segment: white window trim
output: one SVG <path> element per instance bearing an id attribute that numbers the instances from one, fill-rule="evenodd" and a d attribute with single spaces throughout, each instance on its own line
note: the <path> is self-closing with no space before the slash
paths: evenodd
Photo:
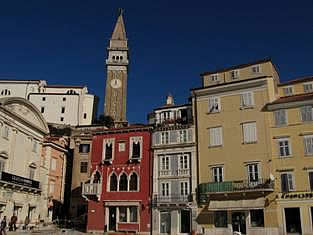
<path id="1" fill-rule="evenodd" d="M 274 112 L 274 123 L 275 125 L 273 126 L 277 127 L 281 127 L 289 125 L 288 124 L 288 110 L 286 109 L 280 109 L 275 111 Z M 277 113 L 279 112 L 284 112 L 286 123 L 282 123 L 281 125 L 281 123 L 277 123 L 276 120 L 276 113 Z"/>
<path id="2" fill-rule="evenodd" d="M 244 92 L 240 94 L 240 108 L 242 109 L 251 108 L 255 106 L 254 93 L 255 92 L 249 91 L 248 92 Z M 251 104 L 245 105 L 244 102 L 244 98 L 243 98 L 246 94 L 250 94 L 251 98 Z"/>
<path id="3" fill-rule="evenodd" d="M 305 82 L 307 83 L 303 83 L 303 87 L 304 93 L 308 93 L 313 92 L 313 82 Z M 312 90 L 308 91 L 305 91 L 304 86 L 307 85 L 311 85 L 312 86 Z"/>
<path id="4" fill-rule="evenodd" d="M 257 165 L 257 169 L 258 177 L 257 181 L 258 183 L 260 179 L 262 179 L 261 165 L 260 162 L 248 162 L 247 164 L 246 162 L 247 174 L 248 175 L 247 179 L 249 182 L 249 166 L 253 165 Z M 253 182 L 252 180 L 251 184 Z"/>
<path id="5" fill-rule="evenodd" d="M 312 143 L 313 141 L 313 135 L 305 135 L 304 138 L 304 155 L 307 156 L 312 156 L 313 154 L 313 150 L 312 153 L 306 153 L 306 139 L 310 139 L 308 138 L 312 139 Z"/>
<path id="6" fill-rule="evenodd" d="M 160 183 L 160 191 L 159 191 L 161 196 L 165 198 L 168 197 L 172 196 L 171 195 L 171 182 L 169 181 L 163 181 L 161 182 Z M 168 184 L 168 195 L 162 195 L 162 184 Z"/>
<path id="7" fill-rule="evenodd" d="M 135 158 L 138 159 L 140 159 L 138 160 L 142 159 L 143 153 L 143 137 L 141 136 L 132 136 L 134 137 L 130 137 L 129 146 L 129 159 L 134 159 L 132 158 L 133 148 L 133 143 L 135 142 L 139 142 L 140 144 L 140 152 L 139 156 L 140 154 L 139 158 Z"/>
<path id="8" fill-rule="evenodd" d="M 178 159 L 178 169 L 190 169 L 190 162 L 189 164 L 190 159 L 190 155 L 185 153 L 183 154 L 177 155 L 179 156 Z M 181 161 L 181 158 L 183 158 L 183 166 L 184 164 L 184 157 L 188 158 L 187 159 L 187 168 L 181 168 L 181 163 L 180 165 Z"/>
<path id="9" fill-rule="evenodd" d="M 186 196 L 190 195 L 190 185 L 189 181 L 185 180 L 181 181 L 179 181 L 179 195 L 182 196 Z M 183 183 L 184 186 L 186 182 L 187 184 L 187 194 L 185 194 L 185 190 L 183 190 L 184 194 L 181 194 L 182 190 L 181 184 Z M 184 187 L 183 189 L 185 189 Z"/>
<path id="10" fill-rule="evenodd" d="M 220 113 L 221 111 L 221 101 L 219 96 L 212 96 L 208 98 L 208 113 Z M 218 106 L 217 110 L 215 107 L 213 107 L 217 105 Z M 217 99 L 217 103 L 216 101 Z"/>
<path id="11" fill-rule="evenodd" d="M 104 161 L 112 161 L 114 160 L 115 152 L 115 138 L 105 138 L 107 139 L 103 139 L 103 144 L 102 159 Z M 112 146 L 112 157 L 111 159 L 107 159 L 105 158 L 106 150 L 106 144 L 109 144 L 109 142 Z"/>
<path id="12" fill-rule="evenodd" d="M 213 165 L 215 166 L 211 166 L 212 175 L 211 173 L 212 177 L 212 182 L 216 182 L 217 183 L 221 182 L 224 182 L 224 177 L 225 179 L 224 173 L 225 173 L 224 169 L 224 165 Z M 214 169 L 216 168 L 221 168 L 222 170 L 221 175 L 222 173 L 222 181 L 218 181 L 218 182 L 215 181 Z"/>
<path id="13" fill-rule="evenodd" d="M 254 144 L 258 142 L 258 138 L 257 127 L 256 121 L 250 121 L 252 122 L 247 122 L 241 123 L 242 135 L 242 144 Z M 244 125 L 250 124 L 254 123 L 255 123 L 255 140 L 249 141 L 245 140 L 244 127 Z"/>
<path id="14" fill-rule="evenodd" d="M 171 169 L 170 156 L 168 155 L 161 155 L 160 158 L 160 170 L 162 171 L 166 171 L 166 170 L 170 171 Z M 162 161 L 163 157 L 164 159 L 168 158 L 168 169 L 163 169 Z"/>
<path id="15" fill-rule="evenodd" d="M 283 87 L 283 92 L 284 96 L 289 96 L 293 95 L 294 91 L 293 86 L 285 86 L 287 87 Z M 291 89 L 291 93 L 288 93 L 288 94 L 284 91 Z"/>
<path id="16" fill-rule="evenodd" d="M 280 178 L 281 180 L 281 175 L 286 174 L 291 174 L 292 176 L 292 180 L 293 188 L 291 191 L 288 187 L 288 190 L 291 192 L 296 191 L 295 177 L 293 171 L 288 171 L 284 172 L 281 172 L 280 174 Z M 289 188 L 289 183 L 288 186 Z M 280 189 L 281 191 L 281 188 Z"/>
<path id="17" fill-rule="evenodd" d="M 215 126 L 217 127 L 212 127 L 208 128 L 209 132 L 208 135 L 209 133 L 209 147 L 219 147 L 223 146 L 223 130 L 222 126 Z M 220 129 L 220 144 L 212 144 L 211 135 L 211 130 L 213 130 L 214 129 Z"/>
<path id="18" fill-rule="evenodd" d="M 261 67 L 261 66 L 262 65 L 259 64 L 251 66 L 251 70 L 252 74 L 260 74 L 262 72 Z M 256 71 L 253 71 L 254 68 L 258 68 L 258 71 L 254 72 Z"/>
<path id="19" fill-rule="evenodd" d="M 278 152 L 278 156 L 281 158 L 287 158 L 292 156 L 292 150 L 290 138 L 279 138 L 278 140 L 277 138 Z M 282 142 L 283 141 L 288 141 L 288 143 L 289 155 L 280 155 L 280 142 Z"/>
<path id="20" fill-rule="evenodd" d="M 219 81 L 219 74 L 217 73 L 215 74 L 211 74 L 210 77 L 211 82 L 215 82 Z"/>
<path id="21" fill-rule="evenodd" d="M 231 72 L 230 70 L 231 79 L 234 80 L 239 79 L 240 75 L 240 71 L 239 73 L 240 70 L 232 70 Z M 237 75 L 235 76 L 233 76 L 233 73 Z"/>

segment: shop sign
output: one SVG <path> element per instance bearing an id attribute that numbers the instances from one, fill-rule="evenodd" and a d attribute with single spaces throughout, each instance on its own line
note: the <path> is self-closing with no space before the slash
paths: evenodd
<path id="1" fill-rule="evenodd" d="M 6 172 L 2 172 L 1 175 L 1 180 L 7 182 L 16 184 L 29 187 L 36 188 L 38 189 L 39 187 L 39 182 L 37 181 L 26 178 L 19 176 L 11 174 Z"/>
<path id="2" fill-rule="evenodd" d="M 294 193 L 284 193 L 280 194 L 280 199 L 288 199 L 286 200 L 291 199 L 312 199 L 313 197 L 313 192 L 298 192 Z"/>

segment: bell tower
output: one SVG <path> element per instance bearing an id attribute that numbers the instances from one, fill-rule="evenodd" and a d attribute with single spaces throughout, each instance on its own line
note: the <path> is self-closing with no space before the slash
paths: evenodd
<path id="1" fill-rule="evenodd" d="M 129 57 L 128 46 L 125 29 L 123 17 L 123 10 L 119 8 L 119 13 L 107 50 L 107 54 L 108 56 L 106 60 L 107 72 L 106 86 L 105 93 L 105 104 L 104 109 L 105 115 L 112 117 L 116 125 L 120 122 L 120 124 L 127 123 L 126 116 L 126 107 L 127 87 L 128 71 Z"/>

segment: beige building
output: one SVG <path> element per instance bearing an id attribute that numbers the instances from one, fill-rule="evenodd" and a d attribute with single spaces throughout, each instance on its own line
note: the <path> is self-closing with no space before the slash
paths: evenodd
<path id="1" fill-rule="evenodd" d="M 23 224 L 27 215 L 33 225 L 41 220 L 46 221 L 48 199 L 44 179 L 46 175 L 46 169 L 41 158 L 41 151 L 44 138 L 49 132 L 48 126 L 42 115 L 35 106 L 24 98 L 14 97 L 0 98 L 0 209 L 1 216 L 7 216 L 8 220 L 14 214 L 18 217 L 17 224 L 19 226 Z"/>
<path id="2" fill-rule="evenodd" d="M 267 103 L 273 102 L 279 97 L 278 88 L 279 78 L 275 67 L 269 59 L 265 59 L 253 63 L 236 66 L 216 71 L 203 73 L 202 78 L 203 87 L 192 90 L 197 133 L 199 182 L 198 191 L 198 203 L 201 205 L 197 220 L 205 234 L 231 234 L 235 231 L 245 234 L 278 234 L 278 224 L 276 211 L 272 209 L 272 204 L 274 188 L 274 171 L 271 167 L 272 152 L 270 136 L 270 127 L 271 113 L 262 111 Z"/>

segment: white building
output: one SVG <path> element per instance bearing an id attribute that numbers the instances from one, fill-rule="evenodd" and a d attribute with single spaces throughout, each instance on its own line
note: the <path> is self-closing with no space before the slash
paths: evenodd
<path id="1" fill-rule="evenodd" d="M 155 109 L 153 113 L 149 115 L 149 123 L 155 125 L 152 138 L 153 160 L 153 193 L 152 228 L 153 234 L 193 234 L 199 230 L 196 222 L 197 208 L 196 198 L 197 176 L 195 134 L 193 121 L 191 104 L 181 105 L 174 105 L 173 98 L 169 95 L 165 106 Z"/>
<path id="2" fill-rule="evenodd" d="M 24 98 L 14 97 L 0 98 L 0 190 L 0 209 L 1 217 L 6 216 L 9 218 L 15 213 L 18 218 L 18 225 L 23 224 L 26 216 L 29 216 L 31 224 L 41 219 L 45 219 L 48 204 L 47 192 L 42 191 L 43 186 L 42 182 L 48 175 L 47 167 L 41 162 L 41 150 L 44 136 L 48 134 L 49 130 L 46 122 L 39 110 L 31 103 Z"/>
<path id="3" fill-rule="evenodd" d="M 95 117 L 97 110 L 97 100 L 95 96 L 91 94 L 88 94 L 88 90 L 86 86 L 76 86 L 54 85 L 47 85 L 46 81 L 38 80 L 24 80 L 19 81 L 13 80 L 0 80 L 0 97 L 19 97 L 24 98 L 32 102 L 41 112 L 48 123 L 64 124 L 73 126 L 84 125 L 90 125 Z"/>

